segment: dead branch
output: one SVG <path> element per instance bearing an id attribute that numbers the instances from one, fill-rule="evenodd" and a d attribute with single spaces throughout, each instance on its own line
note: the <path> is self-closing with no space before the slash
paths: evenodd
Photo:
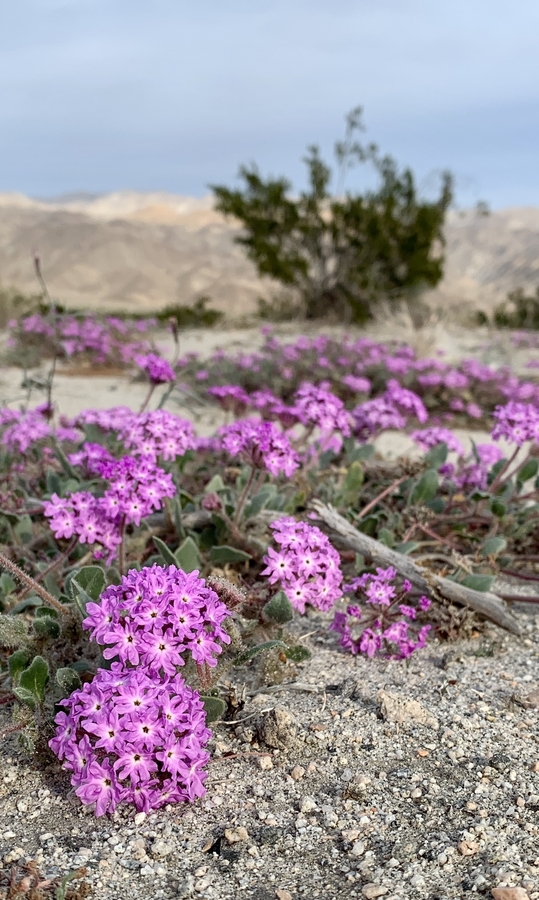
<path id="1" fill-rule="evenodd" d="M 427 594 L 437 592 L 448 600 L 471 609 L 513 634 L 520 635 L 521 629 L 516 619 L 509 611 L 500 597 L 492 593 L 477 591 L 430 572 L 417 564 L 410 558 L 391 549 L 374 539 L 358 531 L 332 507 L 314 499 L 311 504 L 313 508 L 325 524 L 336 532 L 350 548 L 369 556 L 377 566 L 393 566 L 401 575 L 409 580 L 415 588 Z"/>

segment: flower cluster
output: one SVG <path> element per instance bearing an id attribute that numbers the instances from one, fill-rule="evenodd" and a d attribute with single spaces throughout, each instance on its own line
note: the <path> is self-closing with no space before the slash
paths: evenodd
<path id="1" fill-rule="evenodd" d="M 131 802 L 140 810 L 156 809 L 168 803 L 194 800 L 205 793 L 204 782 L 206 775 L 201 769 L 210 757 L 204 747 L 212 733 L 206 728 L 204 707 L 199 695 L 186 684 L 180 674 L 169 678 L 138 669 L 128 670 L 116 662 L 109 671 L 100 668 L 94 678 L 61 702 L 66 711 L 59 712 L 55 718 L 56 734 L 48 744 L 71 773 L 71 782 L 83 804 L 95 803 L 96 816 L 112 813 L 120 802 Z"/>
<path id="2" fill-rule="evenodd" d="M 230 411 L 236 416 L 242 415 L 250 405 L 250 398 L 243 388 L 235 385 L 222 385 L 209 388 L 207 392 L 209 395 L 214 397 L 225 411 Z"/>
<path id="3" fill-rule="evenodd" d="M 71 359 L 79 357 L 91 358 L 92 362 L 99 365 L 106 364 L 126 364 L 132 362 L 135 355 L 150 349 L 148 342 L 139 340 L 134 332 L 143 333 L 156 324 L 156 319 L 141 320 L 135 323 L 128 323 L 116 317 L 112 316 L 101 319 L 91 315 L 77 315 L 54 313 L 45 315 L 35 313 L 9 323 L 11 334 L 9 342 L 12 347 L 38 338 L 42 351 L 49 350 L 49 354 Z"/>
<path id="4" fill-rule="evenodd" d="M 232 456 L 239 456 L 250 465 L 259 469 L 265 469 L 276 478 L 281 473 L 290 477 L 299 465 L 298 457 L 286 435 L 281 432 L 274 423 L 261 421 L 253 419 L 245 419 L 222 427 L 219 432 L 223 448 Z"/>
<path id="5" fill-rule="evenodd" d="M 489 474 L 492 467 L 503 458 L 503 453 L 500 448 L 492 444 L 476 444 L 473 449 L 471 456 L 464 460 L 460 459 L 457 466 L 451 463 L 445 463 L 440 469 L 440 473 L 452 482 L 460 491 L 479 490 L 483 491 L 487 489 L 489 482 Z"/>
<path id="6" fill-rule="evenodd" d="M 316 425 L 323 434 L 332 434 L 337 431 L 348 437 L 351 432 L 351 416 L 346 410 L 342 401 L 330 391 L 307 382 L 303 384 L 295 394 L 295 405 L 300 421 L 305 425 Z"/>
<path id="7" fill-rule="evenodd" d="M 493 439 L 497 440 L 502 438 L 521 447 L 527 441 L 537 442 L 539 438 L 539 407 L 533 404 L 511 401 L 504 406 L 498 406 L 493 413 L 495 423 L 492 433 Z"/>
<path id="8" fill-rule="evenodd" d="M 144 371 L 152 385 L 156 385 L 168 383 L 175 381 L 176 376 L 173 368 L 164 358 L 154 353 L 148 353 L 144 355 L 136 355 L 134 358 L 135 363 Z"/>
<path id="9" fill-rule="evenodd" d="M 265 418 L 282 420 L 277 414 L 278 402 L 286 406 L 296 391 L 307 382 L 343 401 L 357 419 L 359 436 L 368 439 L 386 427 L 403 428 L 411 418 L 423 424 L 436 413 L 448 422 L 462 416 L 476 420 L 490 415 L 495 406 L 509 401 L 539 403 L 539 383 L 519 379 L 507 368 L 495 369 L 473 359 L 462 360 L 457 366 L 444 360 L 441 352 L 430 358 L 418 359 L 411 348 L 397 342 L 381 343 L 365 338 L 300 337 L 291 343 L 287 338 L 282 342 L 267 332 L 265 344 L 255 353 L 226 354 L 220 349 L 210 359 L 201 360 L 193 355 L 182 360 L 183 374 L 195 385 L 202 370 L 211 393 L 224 387 L 229 400 L 236 394 L 237 401 L 244 404 L 249 396 L 253 405 L 258 404 L 261 371 L 265 382 L 272 387 L 273 398 L 266 397 L 266 407 L 257 406 Z M 287 416 L 298 415 L 297 401 L 288 406 Z M 368 405 L 358 404 L 366 395 Z M 389 417 L 390 425 L 383 423 Z"/>
<path id="10" fill-rule="evenodd" d="M 342 575 L 339 555 L 325 534 L 316 527 L 302 522 L 297 522 L 293 517 L 284 517 L 271 524 L 275 542 L 280 546 L 279 552 L 270 548 L 263 560 L 267 567 L 260 574 L 268 576 L 271 584 L 279 583 L 294 607 L 304 614 L 307 603 L 323 611 L 331 609 L 336 601 L 342 596 Z"/>
<path id="11" fill-rule="evenodd" d="M 426 422 L 429 417 L 427 409 L 419 396 L 412 391 L 404 388 L 394 379 L 390 379 L 387 384 L 387 389 L 383 395 L 360 404 L 353 409 L 352 413 L 354 421 L 354 433 L 362 440 L 367 440 L 382 431 L 388 429 L 403 429 L 410 417 L 422 423 Z"/>
<path id="12" fill-rule="evenodd" d="M 198 441 L 191 422 L 163 409 L 141 413 L 136 413 L 126 407 L 116 407 L 106 410 L 85 410 L 77 416 L 75 423 L 80 427 L 86 424 L 96 425 L 104 432 L 114 431 L 122 443 L 135 456 L 141 455 L 169 461 L 184 455 L 187 451 L 198 447 Z"/>
<path id="13" fill-rule="evenodd" d="M 216 666 L 216 657 L 222 650 L 221 643 L 228 643 L 230 639 L 222 624 L 227 615 L 227 608 L 196 571 L 188 574 L 174 566 L 163 567 L 156 564 L 138 571 L 131 570 L 123 577 L 120 585 L 109 586 L 102 595 L 99 604 L 87 603 L 88 616 L 83 622 L 83 627 L 91 632 L 91 639 L 107 646 L 103 653 L 106 659 L 117 660 L 125 667 L 133 666 L 140 667 L 148 674 L 174 676 L 177 666 L 184 665 L 184 655 L 189 653 L 198 665 Z"/>
<path id="14" fill-rule="evenodd" d="M 404 601 L 412 590 L 412 585 L 405 579 L 397 586 L 397 572 L 392 566 L 385 569 L 377 568 L 376 574 L 366 573 L 343 587 L 346 594 L 359 594 L 364 604 L 362 609 L 357 603 L 348 605 L 346 612 L 337 612 L 330 628 L 340 634 L 340 644 L 354 655 L 362 653 L 371 658 L 377 655 L 397 659 L 408 658 L 414 650 L 425 646 L 427 635 L 431 628 L 428 624 L 418 628 L 416 623 L 418 612 L 426 612 L 432 603 L 425 595 L 419 598 L 415 607 Z"/>
<path id="15" fill-rule="evenodd" d="M 71 456 L 71 462 L 80 465 L 84 464 L 89 472 L 99 475 L 110 484 L 100 497 L 86 491 L 74 492 L 63 498 L 54 493 L 44 505 L 44 515 L 50 519 L 50 526 L 56 538 L 70 538 L 76 535 L 81 543 L 96 544 L 103 548 L 95 551 L 94 556 L 98 558 L 106 557 L 109 562 L 113 559 L 122 540 L 123 527 L 127 524 L 140 525 L 142 518 L 161 508 L 164 498 L 174 496 L 176 492 L 172 477 L 157 466 L 152 457 L 135 457 L 125 456 L 118 460 L 114 459 L 102 445 L 85 444 L 85 449 Z"/>
<path id="16" fill-rule="evenodd" d="M 41 408 L 22 413 L 8 409 L 2 410 L 2 415 L 0 419 L 0 427 L 5 426 L 0 442 L 12 452 L 25 454 L 33 443 L 50 436 L 52 428 Z"/>
<path id="17" fill-rule="evenodd" d="M 464 449 L 462 444 L 452 432 L 442 427 L 434 426 L 429 428 L 412 432 L 411 437 L 418 444 L 422 450 L 427 451 L 442 443 L 445 443 L 449 451 L 456 453 L 459 457 L 464 455 Z"/>
<path id="18" fill-rule="evenodd" d="M 87 603 L 87 616 L 82 623 L 92 639 L 105 646 L 103 657 L 111 662 L 110 671 L 99 669 L 94 679 L 60 703 L 64 709 L 55 717 L 56 733 L 49 745 L 72 774 L 71 781 L 83 803 L 96 803 L 96 815 L 112 812 L 121 801 L 132 802 L 140 810 L 156 809 L 167 803 L 193 800 L 204 794 L 205 773 L 200 771 L 210 757 L 204 747 L 211 734 L 206 727 L 204 707 L 199 695 L 187 685 L 177 671 L 189 654 L 200 667 L 216 666 L 216 658 L 230 638 L 223 626 L 228 611 L 214 590 L 195 572 L 188 574 L 174 566 L 155 566 L 130 571 L 118 585 L 108 586 L 97 603 Z"/>

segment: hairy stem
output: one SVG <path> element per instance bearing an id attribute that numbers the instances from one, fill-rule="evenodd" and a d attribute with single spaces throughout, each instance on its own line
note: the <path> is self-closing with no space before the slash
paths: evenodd
<path id="1" fill-rule="evenodd" d="M 45 603 L 53 608 L 62 615 L 65 616 L 69 614 L 69 610 L 46 590 L 43 586 L 17 566 L 14 562 L 0 552 L 0 565 L 8 570 L 13 576 L 18 581 L 34 591 Z"/>

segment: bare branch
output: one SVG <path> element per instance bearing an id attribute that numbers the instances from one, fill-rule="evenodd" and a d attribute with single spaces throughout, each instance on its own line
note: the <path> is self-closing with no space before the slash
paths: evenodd
<path id="1" fill-rule="evenodd" d="M 492 593 L 476 591 L 441 576 L 436 575 L 415 563 L 412 559 L 391 549 L 374 539 L 358 531 L 332 507 L 314 499 L 311 504 L 323 522 L 337 533 L 350 548 L 367 555 L 378 565 L 393 566 L 399 573 L 410 581 L 415 588 L 425 593 L 436 592 L 452 602 L 468 607 L 511 633 L 519 635 L 521 630 L 517 620 L 509 611 L 500 597 Z"/>

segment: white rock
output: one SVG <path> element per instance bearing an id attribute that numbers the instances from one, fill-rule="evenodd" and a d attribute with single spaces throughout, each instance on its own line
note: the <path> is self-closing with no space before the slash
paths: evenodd
<path id="1" fill-rule="evenodd" d="M 161 839 L 154 841 L 150 849 L 150 854 L 154 859 L 158 859 L 163 858 L 169 855 L 173 850 L 172 845 L 167 843 Z"/>
<path id="2" fill-rule="evenodd" d="M 303 813 L 308 813 L 312 811 L 317 809 L 317 805 L 314 799 L 310 796 L 306 796 L 302 798 L 300 806 L 300 811 Z"/>
<path id="3" fill-rule="evenodd" d="M 361 841 L 355 840 L 352 847 L 349 853 L 353 856 L 358 857 L 363 855 L 365 851 L 365 844 Z"/>

